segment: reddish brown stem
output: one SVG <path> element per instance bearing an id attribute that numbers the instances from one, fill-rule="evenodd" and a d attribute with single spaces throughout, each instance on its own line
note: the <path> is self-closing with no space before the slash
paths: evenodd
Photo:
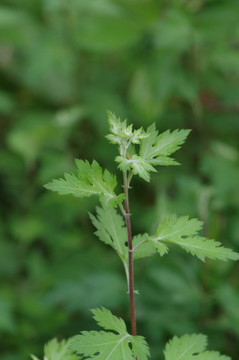
<path id="1" fill-rule="evenodd" d="M 125 203 L 125 218 L 127 230 L 128 237 L 128 241 L 129 273 L 129 294 L 130 304 L 131 326 L 131 331 L 133 336 L 137 335 L 136 326 L 135 303 L 134 288 L 134 270 L 132 244 L 132 239 L 131 222 L 130 218 L 129 197 L 129 193 L 128 195 L 129 186 L 128 182 L 127 175 L 128 174 L 124 173 L 124 183 Z"/>

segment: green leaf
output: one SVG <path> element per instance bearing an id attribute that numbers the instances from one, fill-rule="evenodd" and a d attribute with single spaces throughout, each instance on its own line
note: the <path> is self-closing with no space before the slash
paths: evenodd
<path id="1" fill-rule="evenodd" d="M 140 356 L 140 360 L 147 360 L 149 356 L 149 351 L 148 346 L 144 338 L 140 336 L 133 336 L 128 334 L 125 323 L 122 319 L 116 317 L 108 310 L 104 308 L 92 310 L 94 318 L 98 323 L 101 326 L 106 330 L 112 330 L 117 333 L 102 331 L 83 331 L 81 334 L 74 337 L 70 347 L 74 351 L 87 357 L 99 360 L 134 360 Z"/>
<path id="2" fill-rule="evenodd" d="M 150 181 L 150 177 L 149 172 L 150 171 L 156 172 L 155 168 L 147 161 L 141 157 L 137 155 L 134 155 L 129 159 L 122 156 L 117 156 L 115 160 L 119 163 L 118 167 L 123 171 L 132 170 L 132 174 L 137 174 L 142 178 L 148 182 Z"/>
<path id="3" fill-rule="evenodd" d="M 103 171 L 99 164 L 94 160 L 91 165 L 88 161 L 76 160 L 76 163 L 78 171 L 77 175 L 71 174 L 65 174 L 65 179 L 61 179 L 57 180 L 55 179 L 51 182 L 45 185 L 46 188 L 50 190 L 55 191 L 62 195 L 71 194 L 77 197 L 89 197 L 95 195 L 99 196 L 101 201 L 114 206 L 125 198 L 123 193 L 118 196 L 113 192 L 117 184 L 116 177 L 110 174 L 108 170 Z"/>
<path id="4" fill-rule="evenodd" d="M 119 318 L 114 315 L 107 309 L 103 307 L 91 310 L 94 316 L 93 317 L 100 327 L 104 328 L 106 330 L 114 330 L 120 333 L 126 333 L 127 331 L 126 326 L 124 322 L 121 318 Z"/>
<path id="5" fill-rule="evenodd" d="M 190 360 L 195 353 L 199 353 L 205 350 L 207 345 L 207 338 L 205 335 L 199 334 L 195 334 L 189 335 L 187 334 L 179 338 L 175 335 L 167 344 L 164 352 L 165 358 L 165 360 L 175 360 L 184 359 Z"/>
<path id="6" fill-rule="evenodd" d="M 155 124 L 154 124 L 147 128 L 147 137 L 141 141 L 140 152 L 140 156 L 147 160 L 156 165 L 161 164 L 161 156 L 165 162 L 167 157 L 179 149 L 186 139 L 191 130 L 176 130 L 170 133 L 169 129 L 163 133 L 159 135 L 156 129 Z M 171 161 L 171 158 L 166 160 Z"/>
<path id="7" fill-rule="evenodd" d="M 168 166 L 169 165 L 179 165 L 174 159 L 168 156 L 178 150 L 185 141 L 190 131 L 191 130 L 176 130 L 172 132 L 168 130 L 163 133 L 159 135 L 156 129 L 155 124 L 149 126 L 146 133 L 148 136 L 141 140 L 139 156 L 143 159 L 142 162 L 147 163 L 154 169 L 153 166 L 158 165 Z M 146 172 L 154 170 L 145 167 Z"/>
<path id="8" fill-rule="evenodd" d="M 123 260 L 128 260 L 128 252 L 126 244 L 128 240 L 127 237 L 127 232 L 124 221 L 123 217 L 119 214 L 118 214 L 116 210 L 103 205 L 100 209 L 98 206 L 96 210 L 97 216 L 90 215 L 91 220 L 93 224 L 97 230 L 95 233 L 99 239 L 108 245 L 112 246 Z"/>
<path id="9" fill-rule="evenodd" d="M 194 357 L 193 360 L 231 360 L 231 358 L 227 356 L 223 355 L 222 356 L 219 352 L 213 351 L 206 351 Z"/>
<path id="10" fill-rule="evenodd" d="M 154 242 L 154 245 L 156 249 L 160 255 L 161 256 L 163 256 L 168 253 L 169 249 L 168 246 L 161 242 Z"/>
<path id="11" fill-rule="evenodd" d="M 204 261 L 205 257 L 213 259 L 228 260 L 228 259 L 235 260 L 239 260 L 239 254 L 235 253 L 230 249 L 222 247 L 220 242 L 215 241 L 204 238 L 197 235 L 198 231 L 202 228 L 202 223 L 197 219 L 189 219 L 187 216 L 178 218 L 174 216 L 171 216 L 161 222 L 153 236 L 149 237 L 149 240 L 152 241 L 156 248 L 160 251 L 159 246 L 162 241 L 170 242 L 178 245 L 193 255 L 197 256 L 200 260 Z"/>
<path id="12" fill-rule="evenodd" d="M 96 210 L 97 214 L 96 216 L 90 214 L 91 221 L 97 230 L 95 233 L 101 241 L 110 246 L 116 251 L 120 258 L 123 264 L 126 274 L 127 281 L 129 286 L 129 278 L 128 255 L 128 248 L 126 245 L 128 240 L 127 231 L 123 217 L 119 214 L 117 212 L 114 208 L 109 208 L 103 204 L 101 209 L 99 206 Z"/>
<path id="13" fill-rule="evenodd" d="M 91 220 L 96 229 L 95 233 L 100 240 L 106 244 L 114 248 L 124 263 L 128 263 L 128 250 L 127 243 L 128 239 L 127 235 L 127 231 L 123 217 L 114 209 L 104 205 L 101 207 L 96 207 L 96 216 L 89 214 Z M 156 251 L 155 247 L 149 239 L 149 234 L 140 234 L 133 237 L 133 248 L 135 248 L 134 255 L 134 260 L 141 258 L 153 255 Z M 160 242 L 159 246 L 163 249 L 168 249 L 166 245 Z"/>
<path id="14" fill-rule="evenodd" d="M 142 139 L 148 136 L 144 131 L 142 128 L 141 128 L 137 130 L 133 130 L 133 126 L 132 124 L 128 126 L 127 125 L 127 120 L 121 121 L 120 118 L 116 118 L 115 114 L 111 113 L 113 112 L 108 111 L 108 120 L 111 134 L 107 135 L 106 137 L 111 143 L 115 144 L 124 145 L 126 149 L 130 144 L 130 143 L 135 144 L 139 144 L 141 140 Z"/>
<path id="15" fill-rule="evenodd" d="M 75 360 L 79 359 L 79 357 L 72 353 L 69 349 L 70 341 L 72 340 L 64 340 L 60 342 L 59 342 L 55 339 L 53 339 L 45 345 L 44 350 L 46 359 L 49 360 Z"/>
<path id="16" fill-rule="evenodd" d="M 133 358 L 139 360 L 147 360 L 148 357 L 150 357 L 150 354 L 148 345 L 144 337 L 140 336 L 131 336 L 131 343 L 134 356 Z"/>
<path id="17" fill-rule="evenodd" d="M 120 145 L 120 156 L 116 157 L 116 162 L 119 163 L 118 167 L 124 172 L 128 170 L 131 170 L 133 174 L 138 175 L 145 180 L 149 182 L 150 180 L 150 172 L 156 172 L 154 165 L 178 165 L 178 163 L 173 159 L 168 156 L 176 151 L 185 140 L 191 130 L 176 130 L 171 133 L 167 131 L 159 135 L 154 124 L 148 128 L 146 134 L 142 128 L 133 131 L 132 125 L 127 126 L 127 122 L 125 119 L 123 122 L 110 112 L 108 112 L 108 118 L 111 134 L 106 136 L 112 143 Z M 140 144 L 140 150 L 139 155 L 134 154 L 131 158 L 127 156 L 126 151 L 130 144 Z"/>
<path id="18" fill-rule="evenodd" d="M 133 237 L 133 248 L 135 249 L 134 253 L 134 257 L 135 261 L 137 259 L 146 257 L 151 256 L 156 252 L 155 246 L 150 242 L 148 240 L 148 234 L 140 234 Z"/>
<path id="19" fill-rule="evenodd" d="M 44 348 L 44 360 L 78 360 L 82 358 L 74 354 L 71 353 L 73 352 L 69 350 L 70 340 L 63 340 L 60 342 L 57 341 L 57 339 L 53 339 L 47 343 Z M 31 354 L 32 359 L 35 360 L 39 360 L 36 356 L 32 355 Z"/>
<path id="20" fill-rule="evenodd" d="M 230 360 L 230 358 L 213 351 L 204 351 L 207 346 L 207 336 L 200 334 L 193 334 L 191 335 L 185 335 L 179 338 L 176 336 L 171 340 L 167 343 L 164 353 L 166 360 Z"/>

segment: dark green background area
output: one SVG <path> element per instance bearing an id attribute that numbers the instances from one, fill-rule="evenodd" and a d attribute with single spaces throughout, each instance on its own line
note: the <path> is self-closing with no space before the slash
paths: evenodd
<path id="1" fill-rule="evenodd" d="M 67 338 L 83 330 L 96 328 L 88 309 L 103 305 L 129 322 L 127 290 L 122 267 L 114 252 L 97 241 L 87 211 L 93 212 L 98 199 L 78 199 L 49 192 L 43 188 L 43 184 L 74 169 L 74 158 L 94 159 L 122 179 L 113 160 L 118 150 L 103 137 L 107 134 L 106 110 L 110 109 L 123 119 L 127 117 L 138 128 L 155 122 L 160 131 L 188 128 L 192 129 L 189 139 L 175 157 L 183 166 L 160 168 L 148 185 L 135 177 L 131 194 L 131 208 L 134 233 L 154 231 L 159 221 L 169 213 L 196 216 L 204 221 L 204 235 L 218 240 L 239 252 L 239 0 L 55 0 L 2 0 L 0 7 L 0 138 L 1 142 L 0 163 L 0 340 L 0 360 L 25 360 L 31 352 L 41 357 L 44 343 L 52 337 Z M 209 348 L 226 353 L 236 360 L 239 356 L 239 265 L 232 262 L 207 261 L 203 263 L 171 246 L 170 254 L 162 258 L 158 256 L 136 262 L 136 287 L 140 293 L 136 300 L 139 333 L 145 336 L 151 347 L 153 359 L 163 359 L 162 351 L 167 340 L 174 335 L 201 332 L 209 335 Z"/>

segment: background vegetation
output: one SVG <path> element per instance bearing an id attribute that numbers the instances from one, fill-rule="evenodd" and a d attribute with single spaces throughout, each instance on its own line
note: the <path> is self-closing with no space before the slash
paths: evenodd
<path id="1" fill-rule="evenodd" d="M 197 216 L 205 222 L 204 232 L 206 236 L 220 240 L 226 246 L 239 251 L 239 151 L 238 146 L 239 124 L 239 0 L 59 0 L 2 0 L 0 7 L 0 76 L 2 88 L 0 92 L 0 133 L 1 141 L 0 164 L 1 232 L 0 249 L 0 354 L 1 360 L 25 360 L 30 352 L 40 356 L 44 342 L 55 336 L 59 338 L 72 336 L 82 329 L 94 328 L 88 309 L 102 304 L 127 320 L 128 303 L 123 268 L 114 253 L 96 240 L 86 211 L 94 212 L 96 199 L 79 200 L 69 196 L 61 197 L 44 189 L 43 184 L 74 168 L 73 158 L 94 159 L 114 172 L 117 166 L 111 161 L 116 151 L 104 138 L 107 132 L 106 109 L 110 109 L 122 118 L 126 117 L 138 127 L 145 126 L 155 121 L 159 129 L 192 128 L 191 137 L 175 157 L 182 163 L 182 167 L 162 168 L 149 185 L 135 179 L 131 193 L 133 233 L 155 229 L 159 217 L 163 217 L 168 213 Z M 239 356 L 239 299 L 238 264 L 208 261 L 204 264 L 176 249 L 164 258 L 146 259 L 136 270 L 136 287 L 141 293 L 136 299 L 139 330 L 148 340 L 152 348 L 153 359 L 162 358 L 162 350 L 167 339 L 175 334 L 202 332 L 209 335 L 211 348 L 226 353 L 236 360 Z"/>

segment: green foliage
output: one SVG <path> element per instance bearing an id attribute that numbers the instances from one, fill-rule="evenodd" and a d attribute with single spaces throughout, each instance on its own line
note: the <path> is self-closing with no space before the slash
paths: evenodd
<path id="1" fill-rule="evenodd" d="M 66 340 L 61 340 L 63 341 L 59 342 L 55 339 L 53 339 L 47 343 L 44 348 L 44 360 L 78 360 L 81 358 L 80 357 L 74 354 L 69 350 L 70 340 L 64 341 Z M 36 356 L 32 355 L 31 354 L 32 359 L 35 360 L 39 360 Z"/>
<path id="2" fill-rule="evenodd" d="M 159 135 L 154 124 L 147 128 L 148 137 L 141 142 L 140 151 L 140 156 L 149 163 L 153 165 L 177 165 L 177 162 L 170 158 L 169 156 L 180 148 L 180 147 L 185 141 L 190 131 L 191 130 L 176 130 L 170 133 L 170 131 L 167 131 Z"/>
<path id="3" fill-rule="evenodd" d="M 154 124 L 148 128 L 146 133 L 146 135 L 141 137 L 142 141 L 137 138 L 137 143 L 140 143 L 140 148 L 139 155 L 134 155 L 130 158 L 123 156 L 118 156 L 115 160 L 119 163 L 119 167 L 122 171 L 126 171 L 132 169 L 133 174 L 137 174 L 146 181 L 150 180 L 149 172 L 156 172 L 154 165 L 178 165 L 178 163 L 173 159 L 168 156 L 173 153 L 179 149 L 186 139 L 190 131 L 191 130 L 182 130 L 180 131 L 176 130 L 173 132 L 167 131 L 159 135 L 156 129 Z M 128 136 L 131 143 L 135 143 L 134 141 L 135 135 L 129 132 Z"/>
<path id="4" fill-rule="evenodd" d="M 194 360 L 230 360 L 230 358 L 213 351 L 205 351 L 207 344 L 207 338 L 205 335 L 197 334 L 191 335 L 185 335 L 180 338 L 176 336 L 171 340 L 169 342 L 166 346 L 164 353 L 165 357 L 165 360 L 177 360 L 181 359 Z"/>
<path id="5" fill-rule="evenodd" d="M 131 190 L 133 229 L 135 234 L 154 233 L 159 223 L 172 213 L 180 217 L 186 214 L 204 221 L 203 236 L 214 239 L 238 252 L 239 187 L 238 108 L 239 86 L 238 20 L 239 0 L 204 1 L 152 0 L 129 1 L 47 0 L 2 0 L 0 7 L 0 118 L 1 149 L 0 154 L 0 311 L 0 356 L 1 360 L 25 360 L 29 353 L 41 354 L 42 344 L 54 335 L 60 339 L 70 337 L 79 330 L 90 327 L 87 309 L 103 305 L 117 314 L 125 314 L 127 294 L 120 265 L 112 254 L 95 241 L 87 212 L 94 213 L 97 197 L 75 198 L 44 191 L 42 184 L 61 177 L 63 173 L 74 173 L 73 158 L 88 159 L 91 164 L 93 155 L 102 167 L 115 174 L 112 157 L 117 155 L 107 142 L 102 140 L 107 131 L 105 109 L 113 109 L 123 120 L 127 116 L 134 124 L 134 129 L 147 128 L 152 121 L 162 134 L 166 129 L 193 129 L 186 143 L 174 158 L 184 166 L 175 168 L 160 168 L 159 174 L 153 174 L 150 186 L 134 176 Z M 213 347 L 235 359 L 239 359 L 239 316 L 238 262 L 208 261 L 204 264 L 175 247 L 168 255 L 135 262 L 135 284 L 141 295 L 137 297 L 137 302 L 140 331 L 150 342 L 152 359 L 161 359 L 166 337 L 187 333 L 203 333 L 207 324 L 207 332 Z M 148 241 L 135 249 L 134 256 L 145 255 L 145 249 L 157 252 L 152 242 Z M 128 156 L 138 154 L 138 145 L 128 147 Z M 146 236 L 138 235 L 134 241 L 143 242 Z"/>
<path id="6" fill-rule="evenodd" d="M 97 216 L 90 215 L 91 220 L 93 224 L 97 230 L 95 233 L 101 241 L 102 241 L 106 244 L 111 246 L 116 252 L 119 256 L 123 263 L 124 268 L 126 273 L 127 279 L 128 281 L 128 250 L 126 245 L 127 241 L 127 232 L 122 216 L 118 214 L 116 210 L 110 207 L 104 206 L 101 208 L 97 207 L 96 212 L 97 212 Z"/>
<path id="7" fill-rule="evenodd" d="M 116 209 L 109 207 L 104 205 L 102 208 L 98 207 L 96 209 L 97 216 L 90 214 L 91 221 L 97 230 L 95 233 L 101 241 L 110 246 L 114 249 L 119 256 L 123 263 L 124 268 L 126 272 L 127 280 L 129 275 L 128 272 L 128 266 L 127 229 L 126 229 L 123 217 L 117 213 Z M 147 234 L 141 234 L 133 237 L 134 254 L 134 258 L 137 259 L 153 255 L 155 252 L 154 246 L 149 242 Z"/>
<path id="8" fill-rule="evenodd" d="M 153 166 L 144 159 L 142 157 L 135 155 L 134 155 L 130 158 L 123 158 L 122 156 L 118 156 L 117 155 L 116 160 L 119 164 L 119 168 L 124 172 L 132 169 L 132 173 L 135 175 L 138 175 L 145 180 L 149 182 L 150 178 L 149 171 L 156 171 Z"/>
<path id="9" fill-rule="evenodd" d="M 127 332 L 126 326 L 123 320 L 114 316 L 110 311 L 104 308 L 91 310 L 97 323 L 106 330 L 112 330 L 118 334 L 110 332 L 102 331 L 84 331 L 79 335 L 75 336 L 71 344 L 70 348 L 79 354 L 100 360 L 107 360 L 105 359 L 114 360 L 112 359 L 119 360 L 125 359 L 132 360 L 139 356 L 143 360 L 147 360 L 149 356 L 149 351 L 148 346 L 144 338 L 140 336 L 134 336 L 134 337 Z"/>
<path id="10" fill-rule="evenodd" d="M 100 240 L 113 247 L 118 254 L 124 262 L 127 258 L 128 254 L 126 245 L 127 241 L 127 232 L 124 221 L 121 215 L 118 214 L 115 209 L 105 206 L 101 208 L 97 207 L 96 211 L 98 216 L 96 217 L 90 214 L 91 221 L 97 230 L 95 233 L 99 238 Z"/>
<path id="11" fill-rule="evenodd" d="M 151 256 L 156 252 L 154 245 L 150 242 L 148 240 L 148 234 L 140 234 L 133 237 L 134 258 L 134 260 L 146 257 Z"/>
<path id="12" fill-rule="evenodd" d="M 206 257 L 213 259 L 226 260 L 230 259 L 233 260 L 239 260 L 239 254 L 235 253 L 230 249 L 225 248 L 221 246 L 221 243 L 213 240 L 209 240 L 204 237 L 198 236 L 198 232 L 202 227 L 202 222 L 196 219 L 189 219 L 187 216 L 178 218 L 174 216 L 171 216 L 160 223 L 154 235 L 149 238 L 153 243 L 159 252 L 161 256 L 168 251 L 167 246 L 163 252 L 161 240 L 162 241 L 170 242 L 178 245 L 193 255 L 204 261 Z"/>
<path id="13" fill-rule="evenodd" d="M 161 222 L 153 236 L 145 234 L 139 235 L 132 239 L 128 193 L 130 181 L 135 173 L 149 182 L 148 170 L 152 170 L 145 165 L 148 164 L 161 165 L 161 155 L 166 159 L 163 163 L 165 165 L 169 156 L 183 143 L 189 131 L 182 131 L 166 132 L 159 135 L 154 126 L 149 128 L 147 132 L 147 137 L 141 135 L 144 130 L 132 131 L 133 125 L 127 126 L 126 120 L 122 122 L 111 113 L 108 113 L 111 134 L 107 136 L 112 143 L 119 145 L 120 156 L 115 159 L 123 173 L 124 183 L 125 207 L 118 201 L 120 209 L 125 218 L 125 226 L 122 218 L 112 206 L 117 205 L 116 196 L 113 191 L 116 185 L 115 180 L 107 170 L 103 173 L 98 163 L 94 160 L 91 167 L 88 162 L 76 160 L 78 171 L 78 180 L 74 175 L 74 181 L 70 181 L 73 175 L 65 174 L 66 180 L 55 180 L 45 186 L 50 190 L 57 191 L 61 194 L 71 194 L 82 197 L 97 194 L 104 200 L 114 197 L 114 201 L 102 201 L 102 208 L 97 207 L 97 216 L 90 215 L 91 221 L 97 230 L 96 234 L 100 240 L 114 249 L 121 259 L 125 268 L 130 300 L 131 319 L 132 335 L 128 333 L 124 321 L 116 317 L 108 310 L 104 308 L 92 310 L 96 322 L 106 330 L 111 330 L 115 332 L 97 331 L 84 331 L 74 338 L 70 347 L 72 350 L 85 357 L 95 358 L 101 360 L 112 359 L 119 360 L 123 358 L 129 360 L 138 359 L 147 360 L 149 353 L 148 346 L 144 338 L 136 336 L 136 322 L 132 319 L 135 315 L 134 302 L 134 284 L 133 280 L 134 274 L 132 265 L 134 253 L 138 254 L 135 258 L 140 258 L 154 254 L 152 250 L 152 243 L 161 256 L 168 252 L 168 246 L 161 242 L 171 242 L 180 246 L 203 261 L 207 257 L 212 259 L 229 260 L 239 260 L 239 254 L 235 253 L 230 249 L 223 248 L 219 242 L 198 236 L 198 232 L 202 227 L 202 222 L 196 219 L 190 219 L 186 216 L 178 218 L 171 216 Z M 166 346 L 165 355 L 166 360 L 181 359 L 185 354 L 189 358 L 195 358 L 208 360 L 229 359 L 215 352 L 205 351 L 206 337 L 199 335 L 186 335 L 180 339 L 176 337 Z M 140 156 L 135 155 L 128 160 L 127 150 L 129 145 L 137 142 L 140 146 Z M 141 251 L 136 252 L 141 246 Z"/>
<path id="14" fill-rule="evenodd" d="M 139 144 L 141 140 L 148 136 L 143 130 L 142 128 L 141 128 L 137 130 L 133 130 L 133 123 L 128 126 L 127 125 L 127 120 L 121 121 L 119 117 L 118 119 L 112 112 L 108 111 L 108 117 L 109 127 L 111 134 L 107 135 L 106 138 L 113 144 L 117 144 L 127 149 L 131 143 L 134 144 Z"/>
<path id="15" fill-rule="evenodd" d="M 127 263 L 128 259 L 127 236 L 127 230 L 123 218 L 115 209 L 104 206 L 101 208 L 97 207 L 96 210 L 97 216 L 90 214 L 91 221 L 97 230 L 95 233 L 101 241 L 108 245 L 112 246 L 121 258 L 123 262 Z M 133 237 L 133 243 L 135 251 L 134 255 L 135 259 L 144 257 L 149 256 L 155 253 L 154 247 L 148 240 L 148 234 L 140 234 Z"/>
<path id="16" fill-rule="evenodd" d="M 45 185 L 46 188 L 50 190 L 59 192 L 59 194 L 71 194 L 77 197 L 89 197 L 95 195 L 99 196 L 99 197 L 102 202 L 106 202 L 106 204 L 111 204 L 116 205 L 124 199 L 124 195 L 122 194 L 118 196 L 113 192 L 117 184 L 116 178 L 112 175 L 106 170 L 103 172 L 99 164 L 94 160 L 91 165 L 88 161 L 76 160 L 77 170 L 77 176 L 70 174 L 65 174 L 65 179 L 54 180 L 50 183 Z"/>

